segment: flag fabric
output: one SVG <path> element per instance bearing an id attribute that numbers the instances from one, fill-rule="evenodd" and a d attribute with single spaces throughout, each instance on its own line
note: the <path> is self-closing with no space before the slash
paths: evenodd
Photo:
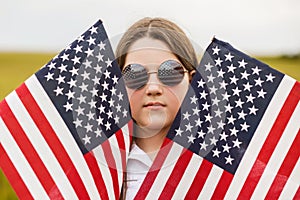
<path id="1" fill-rule="evenodd" d="M 299 131 L 300 125 L 300 83 L 290 77 L 279 72 L 239 51 L 229 44 L 214 38 L 205 52 L 194 76 L 189 89 L 172 126 L 159 152 L 145 178 L 137 194 L 135 199 L 268 199 L 300 199 L 300 162 L 299 158 L 300 150 L 300 135 Z"/>
<path id="2" fill-rule="evenodd" d="M 127 155 L 129 151 L 130 137 L 129 128 L 130 120 L 129 105 L 126 91 L 120 70 L 114 58 L 113 51 L 102 23 L 100 20 L 89 29 L 9 95 L 0 104 L 0 136 L 1 141 L 0 148 L 0 166 L 20 199 L 119 199 L 126 165 Z"/>

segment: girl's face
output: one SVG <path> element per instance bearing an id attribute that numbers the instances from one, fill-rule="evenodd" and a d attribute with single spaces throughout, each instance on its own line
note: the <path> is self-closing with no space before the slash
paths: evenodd
<path id="1" fill-rule="evenodd" d="M 189 85 L 189 74 L 184 72 L 184 78 L 178 85 L 170 86 L 165 85 L 159 81 L 156 73 L 149 74 L 149 79 L 146 85 L 140 89 L 131 89 L 127 87 L 127 91 L 129 97 L 132 116 L 138 126 L 143 129 L 151 130 L 151 135 L 141 136 L 138 137 L 148 137 L 162 131 L 165 133 L 169 130 L 186 93 Z M 180 62 L 174 54 L 169 49 L 166 44 L 158 40 L 147 38 L 142 38 L 133 43 L 128 52 L 124 66 L 131 64 L 142 64 L 148 71 L 157 72 L 159 67 L 164 61 L 173 60 Z"/>

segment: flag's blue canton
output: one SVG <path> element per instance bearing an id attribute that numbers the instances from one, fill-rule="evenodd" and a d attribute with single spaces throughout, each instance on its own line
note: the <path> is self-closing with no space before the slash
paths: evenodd
<path id="1" fill-rule="evenodd" d="M 64 50 L 43 68 L 36 75 L 55 106 L 64 120 L 81 149 L 84 154 L 103 142 L 128 122 L 130 116 L 128 99 L 123 80 L 121 77 L 121 72 L 115 60 L 113 52 L 102 23 L 100 21 L 92 27 Z"/>
<path id="2" fill-rule="evenodd" d="M 272 69 L 266 65 L 238 51 L 228 44 L 214 39 L 213 43 L 208 47 L 203 57 L 191 84 L 191 85 L 174 122 L 168 134 L 169 138 L 203 157 L 233 174 L 234 174 L 265 111 L 273 95 L 283 76 L 284 75 Z"/>

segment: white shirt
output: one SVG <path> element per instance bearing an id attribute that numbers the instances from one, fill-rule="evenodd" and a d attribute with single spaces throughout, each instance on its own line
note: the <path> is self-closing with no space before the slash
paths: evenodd
<path id="1" fill-rule="evenodd" d="M 126 200 L 130 200 L 134 198 L 140 187 L 153 162 L 147 154 L 135 144 L 133 144 L 130 152 L 129 153 L 127 167 L 127 183 Z"/>

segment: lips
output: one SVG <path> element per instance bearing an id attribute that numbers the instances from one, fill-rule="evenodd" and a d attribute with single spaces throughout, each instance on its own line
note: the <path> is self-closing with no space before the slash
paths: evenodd
<path id="1" fill-rule="evenodd" d="M 166 105 L 160 102 L 147 102 L 143 107 L 149 108 L 153 108 L 153 109 L 157 108 L 161 108 L 166 106 Z"/>

